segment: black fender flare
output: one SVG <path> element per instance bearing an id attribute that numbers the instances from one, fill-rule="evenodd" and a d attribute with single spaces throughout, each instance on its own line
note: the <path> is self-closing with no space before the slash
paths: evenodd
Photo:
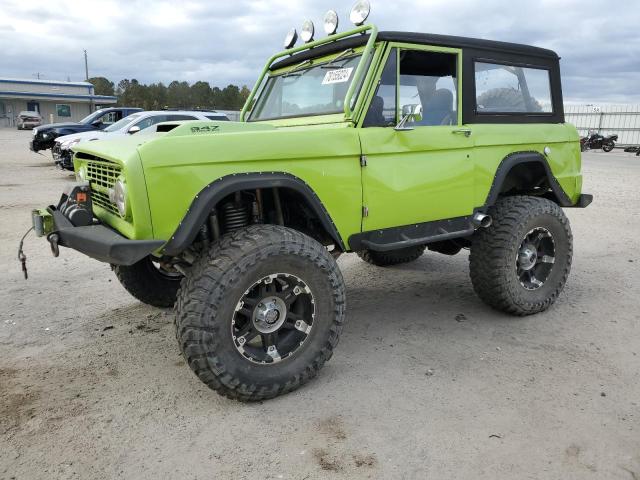
<path id="1" fill-rule="evenodd" d="M 563 207 L 572 207 L 574 204 L 562 188 L 554 176 L 544 155 L 535 151 L 527 151 L 523 152 L 515 152 L 508 155 L 502 160 L 496 171 L 493 182 L 486 199 L 484 207 L 480 210 L 485 210 L 496 203 L 505 180 L 513 168 L 519 164 L 530 163 L 537 163 L 543 166 L 550 187 L 559 205 Z"/>
<path id="2" fill-rule="evenodd" d="M 195 197 L 185 215 L 174 233 L 162 250 L 166 255 L 174 256 L 179 254 L 193 243 L 200 229 L 215 206 L 225 197 L 239 190 L 254 190 L 260 188 L 289 188 L 301 194 L 306 199 L 323 226 L 335 242 L 338 247 L 344 251 L 345 248 L 337 229 L 328 212 L 317 195 L 309 185 L 299 178 L 285 172 L 254 172 L 250 173 L 232 174 L 220 178 L 204 187 Z"/>

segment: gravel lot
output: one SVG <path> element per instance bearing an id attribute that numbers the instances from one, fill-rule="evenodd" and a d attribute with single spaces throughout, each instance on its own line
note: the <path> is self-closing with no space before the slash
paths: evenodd
<path id="1" fill-rule="evenodd" d="M 316 380 L 294 393 L 260 404 L 241 404 L 221 398 L 199 382 L 181 358 L 174 338 L 173 313 L 139 304 L 120 287 L 109 267 L 65 248 L 55 260 L 45 242 L 32 236 L 25 243 L 30 279 L 24 282 L 16 258 L 18 239 L 30 225 L 30 208 L 56 202 L 70 174 L 54 169 L 50 155 L 40 156 L 26 150 L 30 132 L 0 131 L 0 479 L 104 478 L 205 479 L 247 478 L 284 479 L 349 478 L 398 479 L 640 479 L 640 158 L 624 153 L 587 153 L 584 160 L 585 191 L 596 195 L 595 203 L 586 210 L 568 210 L 575 238 L 574 268 L 564 293 L 548 313 L 526 318 L 512 318 L 492 311 L 475 297 L 468 276 L 467 253 L 451 258 L 429 252 L 414 264 L 378 270 L 349 254 L 340 259 L 348 290 L 348 321 L 337 352 Z"/>

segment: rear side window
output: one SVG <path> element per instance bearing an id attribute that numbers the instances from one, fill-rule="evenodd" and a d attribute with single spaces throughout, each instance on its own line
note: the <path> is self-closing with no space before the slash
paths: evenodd
<path id="1" fill-rule="evenodd" d="M 517 113 L 524 114 L 544 114 L 553 112 L 551 99 L 550 72 L 545 69 L 514 66 L 481 62 L 475 62 L 475 68 L 476 110 L 477 114 Z"/>
<path id="2" fill-rule="evenodd" d="M 167 121 L 175 121 L 192 120 L 196 120 L 196 117 L 188 115 L 168 115 L 167 117 Z"/>

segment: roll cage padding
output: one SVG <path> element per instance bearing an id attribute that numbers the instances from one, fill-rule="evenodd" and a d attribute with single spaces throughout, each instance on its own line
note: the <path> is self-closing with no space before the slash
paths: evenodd
<path id="1" fill-rule="evenodd" d="M 194 241 L 201 227 L 218 203 L 227 196 L 238 191 L 273 188 L 286 188 L 291 189 L 302 195 L 308 203 L 324 228 L 335 242 L 338 247 L 344 251 L 345 247 L 335 225 L 328 212 L 315 192 L 301 179 L 285 172 L 271 172 L 267 173 L 257 172 L 251 173 L 233 174 L 220 178 L 203 188 L 194 199 L 175 232 L 163 248 L 164 254 L 171 256 L 177 255 L 190 246 Z"/>
<path id="2" fill-rule="evenodd" d="M 541 165 L 544 170 L 548 184 L 558 204 L 563 207 L 570 207 L 574 205 L 560 185 L 553 174 L 546 159 L 541 153 L 533 151 L 517 152 L 510 154 L 503 159 L 498 167 L 490 190 L 485 203 L 485 209 L 495 204 L 499 197 L 506 179 L 513 168 L 519 165 L 532 163 Z"/>

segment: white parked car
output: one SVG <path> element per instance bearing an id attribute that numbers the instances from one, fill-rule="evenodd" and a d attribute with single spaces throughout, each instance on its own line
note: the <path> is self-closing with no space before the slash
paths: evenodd
<path id="1" fill-rule="evenodd" d="M 52 151 L 55 163 L 64 169 L 73 170 L 72 152 L 70 148 L 81 142 L 92 141 L 140 133 L 154 133 L 158 124 L 165 122 L 190 120 L 211 121 L 230 121 L 225 114 L 213 111 L 176 111 L 165 110 L 161 111 L 143 111 L 132 114 L 120 120 L 103 130 L 99 130 L 77 133 L 56 138 Z"/>

